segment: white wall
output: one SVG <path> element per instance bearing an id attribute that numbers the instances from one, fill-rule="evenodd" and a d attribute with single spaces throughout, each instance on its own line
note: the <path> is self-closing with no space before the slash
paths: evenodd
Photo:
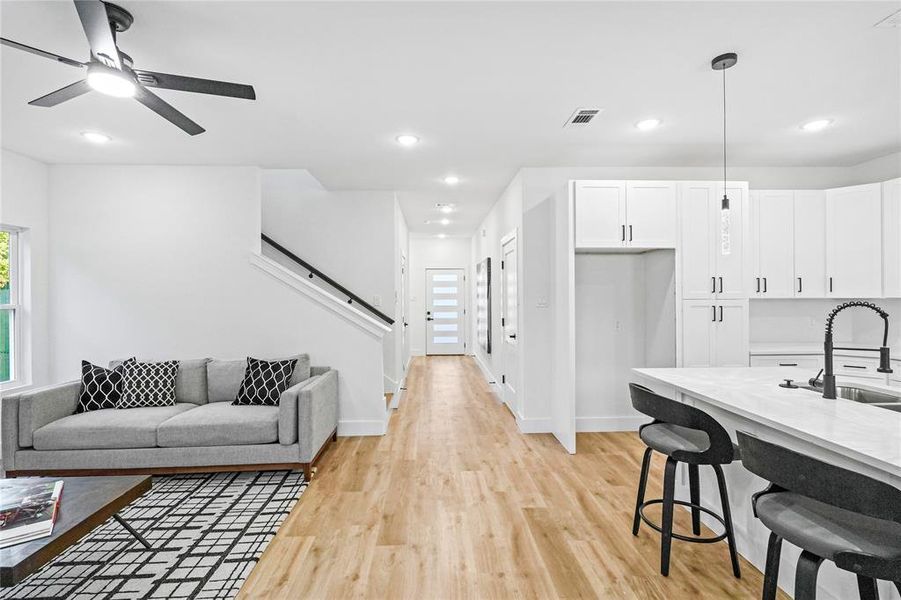
<path id="1" fill-rule="evenodd" d="M 314 365 L 328 365 L 340 371 L 339 434 L 383 434 L 387 416 L 382 391 L 382 343 L 249 264 L 250 253 L 260 249 L 260 172 L 252 167 L 54 166 L 50 168 L 50 275 L 53 287 L 50 305 L 51 378 L 56 382 L 78 377 L 81 358 L 102 364 L 111 359 L 131 355 L 159 358 L 276 356 L 309 351 Z"/>
<path id="2" fill-rule="evenodd" d="M 467 353 L 472 352 L 474 336 L 470 333 L 474 305 L 473 278 L 473 264 L 469 238 L 457 237 L 450 237 L 442 239 L 433 237 L 418 237 L 414 235 L 409 239 L 410 265 L 409 302 L 409 342 L 412 356 L 426 355 L 426 334 L 425 319 L 426 285 L 425 270 L 432 268 L 462 268 L 466 276 L 466 289 L 467 313 L 464 329 Z"/>
<path id="3" fill-rule="evenodd" d="M 901 152 L 896 152 L 891 154 L 858 164 L 850 168 L 850 174 L 848 180 L 841 185 L 854 185 L 888 180 L 901 177 Z"/>
<path id="4" fill-rule="evenodd" d="M 48 331 L 49 324 L 48 309 L 49 288 L 48 269 L 49 262 L 48 251 L 49 222 L 48 209 L 48 166 L 42 163 L 7 150 L 2 150 L 0 157 L 0 168 L 2 172 L 0 179 L 0 223 L 28 229 L 20 235 L 20 245 L 23 256 L 23 282 L 22 299 L 24 323 L 23 331 L 30 332 L 21 342 L 23 346 L 25 384 L 44 385 L 50 382 Z"/>
<path id="5" fill-rule="evenodd" d="M 409 322 L 410 254 L 408 225 L 399 204 L 395 198 L 394 207 L 395 222 L 394 275 L 395 286 L 394 299 L 394 313 L 395 323 L 393 339 L 394 347 L 393 373 L 385 376 L 390 378 L 394 386 L 391 391 L 398 395 L 403 383 L 410 355 L 409 327 L 404 327 L 404 321 Z M 386 364 L 386 374 L 388 368 Z"/>
<path id="6" fill-rule="evenodd" d="M 262 231 L 300 257 L 395 320 L 394 329 L 384 338 L 385 392 L 394 391 L 399 383 L 396 343 L 399 311 L 395 302 L 397 279 L 398 212 L 394 192 L 333 192 L 315 188 L 305 170 L 278 169 L 262 171 Z M 266 254 L 293 269 L 298 268 L 280 254 Z"/>

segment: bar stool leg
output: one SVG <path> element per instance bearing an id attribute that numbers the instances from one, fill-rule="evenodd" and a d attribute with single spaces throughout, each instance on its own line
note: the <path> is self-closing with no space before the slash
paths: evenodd
<path id="1" fill-rule="evenodd" d="M 901 593 L 901 582 L 896 582 L 893 582 L 895 586 L 899 593 L 900 595 Z"/>
<path id="2" fill-rule="evenodd" d="M 641 520 L 639 512 L 640 507 L 644 500 L 650 465 L 653 450 L 649 446 L 644 452 L 638 489 L 634 516 L 632 532 L 634 536 L 638 535 Z"/>
<path id="3" fill-rule="evenodd" d="M 768 544 L 763 587 L 762 600 L 776 600 L 778 587 L 778 578 L 780 562 L 782 542 L 782 538 L 776 534 L 771 532 Z"/>
<path id="4" fill-rule="evenodd" d="M 797 565 L 794 600 L 816 600 L 817 571 L 824 559 L 810 552 L 805 550 L 801 554 Z"/>
<path id="5" fill-rule="evenodd" d="M 668 457 L 665 466 L 663 490 L 663 507 L 661 529 L 661 574 L 668 577 L 669 569 L 672 539 L 673 517 L 675 485 L 675 473 L 677 461 L 671 457 Z"/>
<path id="6" fill-rule="evenodd" d="M 712 465 L 716 474 L 719 490 L 727 538 L 733 570 L 733 574 L 737 578 L 741 577 L 740 565 L 735 545 L 735 540 L 731 512 L 724 475 L 720 465 Z"/>
<path id="7" fill-rule="evenodd" d="M 859 575 L 857 575 L 858 586 L 859 592 L 860 600 L 879 600 L 879 595 L 876 580 Z"/>
<path id="8" fill-rule="evenodd" d="M 694 505 L 700 505 L 700 493 L 699 470 L 697 465 L 688 465 L 690 496 L 690 502 Z M 694 535 L 699 536 L 701 533 L 701 523 L 700 519 L 701 511 L 693 506 L 691 508 L 692 530 Z"/>

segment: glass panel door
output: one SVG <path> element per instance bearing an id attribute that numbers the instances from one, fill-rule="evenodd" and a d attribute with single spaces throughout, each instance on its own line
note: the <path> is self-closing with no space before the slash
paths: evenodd
<path id="1" fill-rule="evenodd" d="M 426 354 L 433 355 L 465 354 L 465 324 L 465 285 L 463 269 L 426 269 L 426 337 Z"/>

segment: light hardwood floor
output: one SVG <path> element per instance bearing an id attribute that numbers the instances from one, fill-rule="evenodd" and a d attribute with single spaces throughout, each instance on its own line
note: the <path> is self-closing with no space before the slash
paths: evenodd
<path id="1" fill-rule="evenodd" d="M 743 579 L 732 578 L 726 545 L 674 543 L 670 577 L 659 576 L 659 535 L 645 526 L 637 539 L 630 531 L 642 444 L 633 433 L 578 434 L 578 455 L 568 456 L 550 434 L 520 435 L 510 412 L 494 398 L 472 358 L 435 357 L 414 359 L 407 381 L 407 389 L 385 437 L 341 438 L 325 454 L 314 479 L 244 585 L 240 598 L 623 598 L 638 599 L 759 598 L 762 575 L 742 559 Z M 647 497 L 659 497 L 662 461 L 656 461 Z M 677 522 L 685 532 L 691 529 L 684 511 L 677 511 Z"/>

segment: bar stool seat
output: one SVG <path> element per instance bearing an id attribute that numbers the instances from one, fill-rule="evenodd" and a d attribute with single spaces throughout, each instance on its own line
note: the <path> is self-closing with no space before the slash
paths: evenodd
<path id="1" fill-rule="evenodd" d="M 640 439 L 649 447 L 656 451 L 666 455 L 671 455 L 676 452 L 699 454 L 710 448 L 710 438 L 704 431 L 667 423 L 655 423 L 644 426 L 639 433 Z"/>
<path id="2" fill-rule="evenodd" d="M 901 524 L 890 522 L 833 506 L 796 493 L 782 492 L 761 495 L 756 503 L 757 516 L 768 529 L 776 533 L 785 540 L 822 558 L 834 561 L 836 554 L 851 551 L 888 560 L 901 560 Z"/>

